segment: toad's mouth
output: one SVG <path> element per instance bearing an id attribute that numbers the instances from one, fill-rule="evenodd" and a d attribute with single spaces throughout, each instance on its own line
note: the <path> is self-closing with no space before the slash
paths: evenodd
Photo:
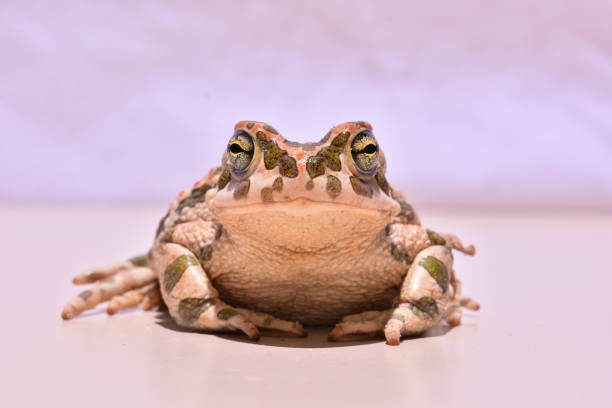
<path id="1" fill-rule="evenodd" d="M 360 206 L 343 203 L 328 201 L 316 201 L 303 197 L 299 197 L 288 201 L 281 201 L 250 203 L 241 205 L 221 206 L 212 206 L 211 210 L 217 217 L 222 218 L 241 215 L 269 213 L 283 213 L 292 217 L 299 217 L 311 215 L 326 214 L 332 213 L 345 214 L 351 213 L 356 215 L 386 219 L 390 219 L 397 214 L 397 208 L 390 206 L 386 208 L 380 208 Z"/>

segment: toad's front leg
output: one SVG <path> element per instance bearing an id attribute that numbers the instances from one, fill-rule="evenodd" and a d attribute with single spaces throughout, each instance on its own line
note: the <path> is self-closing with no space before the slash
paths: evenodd
<path id="1" fill-rule="evenodd" d="M 480 306 L 470 298 L 460 298 L 460 282 L 453 276 L 451 248 L 470 255 L 475 254 L 472 246 L 464 247 L 458 238 L 450 234 L 439 234 L 415 225 L 396 224 L 390 227 L 390 236 L 393 243 L 392 249 L 395 259 L 404 259 L 410 265 L 400 291 L 399 305 L 393 309 L 378 311 L 370 311 L 344 317 L 330 333 L 329 340 L 339 340 L 348 334 L 363 333 L 372 334 L 383 330 L 389 344 L 398 345 L 402 335 L 412 335 L 421 333 L 436 325 L 443 317 L 451 325 L 459 325 L 461 318 L 461 307 L 477 310 Z"/>
<path id="2" fill-rule="evenodd" d="M 153 268 L 158 272 L 162 296 L 172 317 L 179 325 L 199 330 L 222 331 L 242 330 L 250 339 L 259 339 L 259 332 L 257 327 L 274 329 L 304 336 L 304 329 L 296 322 L 288 322 L 264 313 L 234 308 L 219 299 L 219 295 L 204 269 L 213 255 L 210 242 L 218 235 L 206 221 L 199 220 L 179 225 L 163 242 L 158 242 L 152 253 Z"/>
<path id="3" fill-rule="evenodd" d="M 392 345 L 398 345 L 401 336 L 419 334 L 434 326 L 444 317 L 452 325 L 459 324 L 461 316 L 461 307 L 465 307 L 475 310 L 479 308 L 478 304 L 469 298 L 460 298 L 460 283 L 454 276 L 452 266 L 453 258 L 450 245 L 457 249 L 459 241 L 451 242 L 446 241 L 444 245 L 434 245 L 421 250 L 412 262 L 400 292 L 400 305 L 393 310 L 390 318 L 385 327 L 384 333 L 388 343 Z M 464 249 L 461 245 L 461 250 L 469 254 L 473 254 L 473 248 Z"/>

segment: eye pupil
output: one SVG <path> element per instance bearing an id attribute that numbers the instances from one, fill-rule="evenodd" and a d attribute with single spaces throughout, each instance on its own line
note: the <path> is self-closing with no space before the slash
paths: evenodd
<path id="1" fill-rule="evenodd" d="M 373 144 L 369 144 L 361 151 L 367 154 L 374 154 L 377 150 L 377 146 Z"/>
<path id="2" fill-rule="evenodd" d="M 238 154 L 242 152 L 246 152 L 239 144 L 235 143 L 231 144 L 229 149 L 231 153 L 236 154 Z"/>

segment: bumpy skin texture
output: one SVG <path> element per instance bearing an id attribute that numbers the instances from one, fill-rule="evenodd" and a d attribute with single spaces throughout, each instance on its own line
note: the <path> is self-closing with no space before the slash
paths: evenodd
<path id="1" fill-rule="evenodd" d="M 302 325 L 335 325 L 328 338 L 338 341 L 349 333 L 384 333 L 389 344 L 399 344 L 401 336 L 421 333 L 444 319 L 453 326 L 461 322 L 461 306 L 477 310 L 479 305 L 470 298 L 460 298 L 460 286 L 452 267 L 452 248 L 473 256 L 474 246 L 465 248 L 457 237 L 432 231 L 422 227 L 416 212 L 400 193 L 391 187 L 385 177 L 386 160 L 368 122 L 350 122 L 335 126 L 320 142 L 300 144 L 286 140 L 273 128 L 265 123 L 244 121 L 237 124 L 219 166 L 190 188 L 181 192 L 159 224 L 154 243 L 147 256 L 93 271 L 75 278 L 75 283 L 97 282 L 95 286 L 69 301 L 61 315 L 67 319 L 110 298 L 109 313 L 141 303 L 147 310 L 163 302 L 178 324 L 202 331 L 239 330 L 256 340 L 260 329 L 275 329 L 300 336 L 305 334 Z"/>

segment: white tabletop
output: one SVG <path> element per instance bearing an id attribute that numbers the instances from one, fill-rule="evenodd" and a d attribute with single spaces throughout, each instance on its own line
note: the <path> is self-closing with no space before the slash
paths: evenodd
<path id="1" fill-rule="evenodd" d="M 310 329 L 308 338 L 298 339 L 266 334 L 255 344 L 240 336 L 202 334 L 180 330 L 165 313 L 130 310 L 108 317 L 101 307 L 69 322 L 62 321 L 59 314 L 65 301 L 80 290 L 69 283 L 72 276 L 88 268 L 123 259 L 146 250 L 164 206 L 112 208 L 92 207 L 22 207 L 3 205 L 0 209 L 3 284 L 0 383 L 2 406 L 79 406 L 83 407 L 134 406 L 230 406 L 243 403 L 247 406 L 311 406 L 315 403 L 344 406 L 461 406 L 480 407 L 503 406 L 611 406 L 612 326 L 609 296 L 611 276 L 612 215 L 584 211 L 568 212 L 540 211 L 535 212 L 432 210 L 420 212 L 424 224 L 440 231 L 453 232 L 478 248 L 475 259 L 456 254 L 456 271 L 464 283 L 464 291 L 482 304 L 480 312 L 465 312 L 462 326 L 451 329 L 440 325 L 423 337 L 404 340 L 399 347 L 388 346 L 380 339 L 327 343 L 325 329 Z"/>

